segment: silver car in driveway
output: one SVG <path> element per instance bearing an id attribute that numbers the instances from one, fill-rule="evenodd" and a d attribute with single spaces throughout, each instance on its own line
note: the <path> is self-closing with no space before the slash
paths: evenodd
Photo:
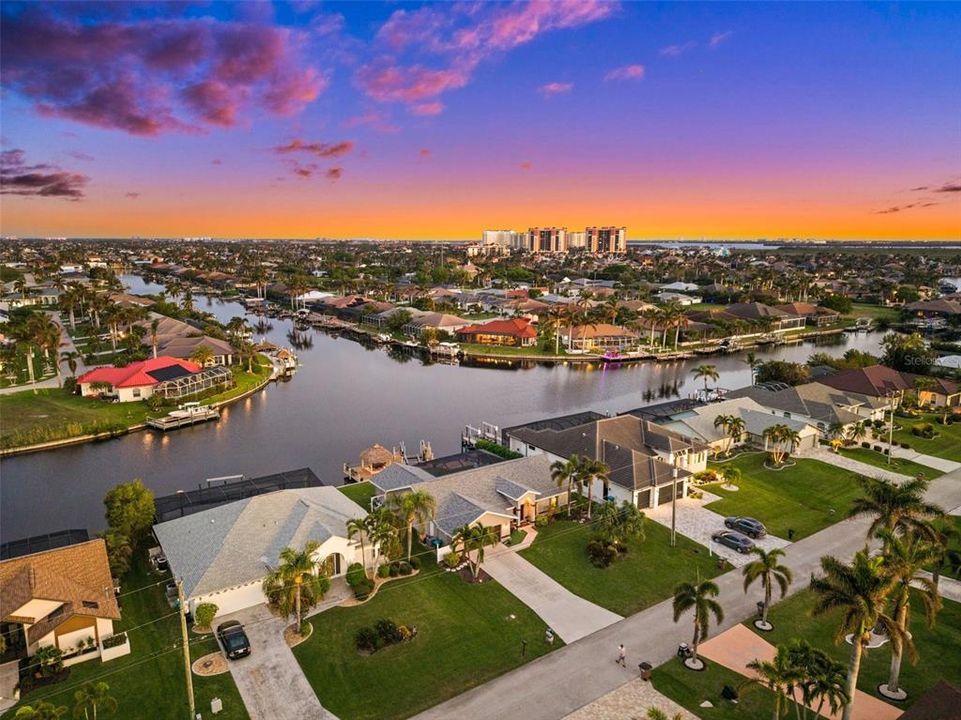
<path id="1" fill-rule="evenodd" d="M 748 537 L 738 532 L 731 530 L 718 531 L 712 535 L 712 540 L 719 544 L 732 549 L 741 554 L 748 554 L 755 545 L 754 541 Z"/>

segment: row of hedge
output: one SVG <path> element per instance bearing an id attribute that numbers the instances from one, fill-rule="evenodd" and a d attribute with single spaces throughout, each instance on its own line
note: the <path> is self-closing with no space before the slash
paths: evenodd
<path id="1" fill-rule="evenodd" d="M 358 600 L 366 600 L 374 590 L 375 584 L 371 578 L 367 577 L 363 566 L 359 563 L 352 563 L 348 568 L 346 575 L 346 580 Z M 383 579 L 401 576 L 408 576 L 420 568 L 420 562 L 418 558 L 412 557 L 409 562 L 405 561 L 395 561 L 381 565 L 377 571 L 377 576 Z"/>
<path id="2" fill-rule="evenodd" d="M 475 442 L 475 448 L 486 451 L 505 459 L 509 460 L 523 458 L 521 454 L 495 442 L 484 439 L 480 439 Z"/>

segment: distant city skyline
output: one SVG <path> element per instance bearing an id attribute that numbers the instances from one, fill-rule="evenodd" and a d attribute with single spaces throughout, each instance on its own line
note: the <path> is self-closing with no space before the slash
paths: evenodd
<path id="1" fill-rule="evenodd" d="M 529 3 L 216 3 L 212 4 L 4 3 L 0 42 L 2 77 L 2 234 L 28 236 L 303 237 L 479 240 L 484 229 L 561 225 L 577 231 L 605 219 L 628 227 L 627 239 L 735 240 L 782 237 L 892 240 L 961 239 L 961 3 L 640 4 L 572 1 Z"/>

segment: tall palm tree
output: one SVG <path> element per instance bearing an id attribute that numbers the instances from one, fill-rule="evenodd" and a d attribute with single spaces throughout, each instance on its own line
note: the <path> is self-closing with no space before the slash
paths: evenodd
<path id="1" fill-rule="evenodd" d="M 938 588 L 941 575 L 945 570 L 953 574 L 961 573 L 961 551 L 955 548 L 961 546 L 961 531 L 952 523 L 942 518 L 932 523 L 934 537 L 932 545 L 935 556 L 932 565 L 932 578 L 935 588 Z"/>
<path id="2" fill-rule="evenodd" d="M 751 377 L 751 384 L 754 385 L 755 383 L 756 371 L 760 363 L 755 353 L 753 352 L 748 352 L 745 356 L 744 362 L 749 366 Z"/>
<path id="3" fill-rule="evenodd" d="M 479 577 L 480 570 L 485 557 L 485 548 L 490 545 L 496 544 L 498 537 L 496 527 L 483 525 L 478 522 L 473 525 L 466 525 L 458 529 L 452 538 L 452 546 L 461 548 L 464 557 L 470 565 L 472 575 L 475 580 Z M 471 552 L 475 554 L 471 558 Z"/>
<path id="4" fill-rule="evenodd" d="M 654 337 L 657 325 L 661 318 L 661 312 L 659 308 L 653 307 L 645 309 L 641 313 L 641 317 L 649 327 L 650 334 L 649 337 L 649 345 L 653 347 L 654 343 Z"/>
<path id="5" fill-rule="evenodd" d="M 933 627 L 937 613 L 941 607 L 941 600 L 936 586 L 925 570 L 937 558 L 933 546 L 913 534 L 899 535 L 884 528 L 878 533 L 886 548 L 882 556 L 882 569 L 894 579 L 891 613 L 906 640 L 899 648 L 893 642 L 889 679 L 882 693 L 897 696 L 904 695 L 899 686 L 899 678 L 904 649 L 907 649 L 911 662 L 917 662 L 917 651 L 909 633 L 912 587 L 917 589 L 916 595 L 921 601 L 927 626 Z"/>
<path id="6" fill-rule="evenodd" d="M 106 712 L 112 714 L 117 710 L 117 700 L 109 694 L 109 685 L 102 681 L 96 683 L 86 682 L 74 694 L 75 702 L 74 717 L 78 719 L 81 715 L 86 720 L 97 720 L 98 712 L 101 708 Z"/>
<path id="7" fill-rule="evenodd" d="M 884 629 L 892 644 L 901 647 L 904 636 L 898 624 L 885 612 L 887 602 L 894 588 L 894 581 L 882 566 L 883 558 L 871 558 L 866 550 L 857 552 L 850 566 L 833 557 L 827 556 L 821 558 L 822 577 L 812 577 L 810 587 L 818 597 L 813 612 L 815 616 L 823 615 L 829 612 L 840 611 L 840 620 L 834 639 L 837 645 L 850 635 L 852 644 L 846 677 L 845 694 L 849 699 L 844 708 L 842 720 L 851 720 L 854 700 L 863 652 L 873 630 L 877 625 Z"/>
<path id="8" fill-rule="evenodd" d="M 855 443 L 859 442 L 865 438 L 867 434 L 867 425 L 865 421 L 860 421 L 852 424 L 848 429 L 847 434 L 847 438 L 850 442 Z"/>
<path id="9" fill-rule="evenodd" d="M 579 485 L 586 485 L 587 491 L 587 519 L 591 520 L 592 516 L 593 494 L 594 481 L 601 478 L 606 489 L 611 469 L 602 461 L 583 457 L 579 463 Z M 608 494 L 604 491 L 605 502 Z"/>
<path id="10" fill-rule="evenodd" d="M 612 544 L 621 545 L 632 539 L 645 540 L 645 533 L 644 528 L 645 516 L 643 512 L 639 510 L 635 504 L 625 500 L 619 508 L 614 500 L 608 500 L 599 509 L 595 522 L 599 530 Z"/>
<path id="11" fill-rule="evenodd" d="M 61 361 L 66 363 L 72 375 L 75 375 L 78 367 L 78 361 L 83 357 L 78 351 L 72 350 L 74 351 L 65 351 L 61 353 L 60 358 Z"/>
<path id="12" fill-rule="evenodd" d="M 567 504 L 568 518 L 571 518 L 573 501 L 572 497 L 574 485 L 579 482 L 580 472 L 580 456 L 575 454 L 569 457 L 566 461 L 562 460 L 555 461 L 550 467 L 552 481 L 553 480 L 558 487 L 567 486 Z"/>
<path id="13" fill-rule="evenodd" d="M 395 515 L 405 528 L 407 547 L 407 559 L 409 563 L 411 557 L 414 526 L 416 522 L 425 523 L 432 519 L 436 510 L 436 502 L 433 496 L 422 490 L 415 490 L 404 494 L 392 496 L 391 502 Z"/>
<path id="14" fill-rule="evenodd" d="M 924 495 L 931 481 L 919 476 L 900 485 L 885 479 L 861 477 L 859 481 L 863 494 L 853 500 L 847 517 L 871 517 L 872 521 L 867 534 L 868 539 L 877 535 L 879 530 L 885 529 L 891 532 L 900 533 L 910 532 L 924 538 L 930 542 L 936 539 L 932 521 L 944 516 L 943 509 L 924 500 Z"/>
<path id="15" fill-rule="evenodd" d="M 707 396 L 708 386 L 708 382 L 711 381 L 717 382 L 719 378 L 719 374 L 715 365 L 709 364 L 703 364 L 696 367 L 691 371 L 695 378 L 696 379 L 702 379 L 704 383 L 705 398 Z"/>
<path id="16" fill-rule="evenodd" d="M 787 694 L 793 694 L 793 689 L 800 678 L 798 670 L 792 662 L 786 646 L 777 646 L 777 651 L 773 660 L 763 661 L 756 659 L 748 663 L 746 667 L 758 675 L 758 681 L 773 692 L 774 698 L 772 720 L 780 720 L 782 713 L 782 705 L 787 699 Z"/>
<path id="17" fill-rule="evenodd" d="M 270 602 L 278 607 L 288 617 L 292 608 L 297 621 L 297 629 L 303 625 L 302 609 L 305 605 L 309 609 L 319 602 L 329 588 L 330 580 L 326 576 L 318 574 L 318 564 L 313 557 L 320 545 L 317 541 L 308 541 L 300 552 L 289 547 L 280 552 L 280 565 L 268 574 L 263 583 L 263 590 Z"/>
<path id="18" fill-rule="evenodd" d="M 767 551 L 760 547 L 754 546 L 750 552 L 758 558 L 744 566 L 743 571 L 745 594 L 755 581 L 760 581 L 764 594 L 762 616 L 760 620 L 762 629 L 774 629 L 768 621 L 768 613 L 772 598 L 773 588 L 776 583 L 780 591 L 780 597 L 783 599 L 793 578 L 790 568 L 780 563 L 780 559 L 786 554 L 780 549 L 774 549 Z"/>
<path id="19" fill-rule="evenodd" d="M 149 328 L 150 334 L 152 351 L 154 360 L 158 357 L 158 333 L 160 320 L 158 317 L 151 320 Z"/>
<path id="20" fill-rule="evenodd" d="M 190 356 L 190 360 L 204 367 L 205 367 L 212 362 L 214 358 L 214 353 L 209 346 L 201 344 L 196 347 Z"/>
<path id="21" fill-rule="evenodd" d="M 715 583 L 709 580 L 700 581 L 699 577 L 696 583 L 681 583 L 674 589 L 673 606 L 673 617 L 675 624 L 685 612 L 693 608 L 694 612 L 693 622 L 694 626 L 694 631 L 692 643 L 692 658 L 694 666 L 700 663 L 697 653 L 700 640 L 707 638 L 711 616 L 713 615 L 717 624 L 723 623 L 724 615 L 723 608 L 715 599 L 719 594 L 719 588 Z"/>
<path id="22" fill-rule="evenodd" d="M 741 441 L 746 430 L 746 423 L 744 419 L 739 416 L 731 415 L 726 429 L 731 441 L 727 446 L 726 455 L 730 456 L 734 444 Z"/>
<path id="23" fill-rule="evenodd" d="M 363 570 L 365 577 L 369 577 L 368 573 L 366 549 L 366 543 L 368 527 L 367 518 L 351 518 L 345 524 L 348 541 L 357 536 L 361 545 Z"/>

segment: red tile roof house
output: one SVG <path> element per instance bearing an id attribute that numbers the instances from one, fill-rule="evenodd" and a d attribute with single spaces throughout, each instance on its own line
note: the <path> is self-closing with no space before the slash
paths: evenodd
<path id="1" fill-rule="evenodd" d="M 898 402 L 905 391 L 917 392 L 919 404 L 939 406 L 961 406 L 961 390 L 955 382 L 941 378 L 923 376 L 900 372 L 883 365 L 875 365 L 864 368 L 844 370 L 821 378 L 816 382 L 842 391 L 856 393 L 877 398 L 894 395 Z M 916 383 L 922 376 L 927 382 L 920 384 Z"/>
<path id="2" fill-rule="evenodd" d="M 521 347 L 529 347 L 535 345 L 537 338 L 537 330 L 527 318 L 518 318 L 517 319 L 495 320 L 481 324 L 474 324 L 461 328 L 458 332 L 458 339 L 463 342 L 492 345 L 499 345 Z"/>
<path id="3" fill-rule="evenodd" d="M 121 402 L 139 401 L 150 397 L 153 393 L 154 387 L 162 382 L 199 372 L 203 369 L 199 364 L 186 360 L 165 356 L 131 363 L 123 367 L 103 367 L 92 370 L 80 376 L 77 381 L 83 397 L 88 397 L 101 395 L 114 396 Z M 101 382 L 110 386 L 109 390 L 103 390 L 100 386 Z"/>

